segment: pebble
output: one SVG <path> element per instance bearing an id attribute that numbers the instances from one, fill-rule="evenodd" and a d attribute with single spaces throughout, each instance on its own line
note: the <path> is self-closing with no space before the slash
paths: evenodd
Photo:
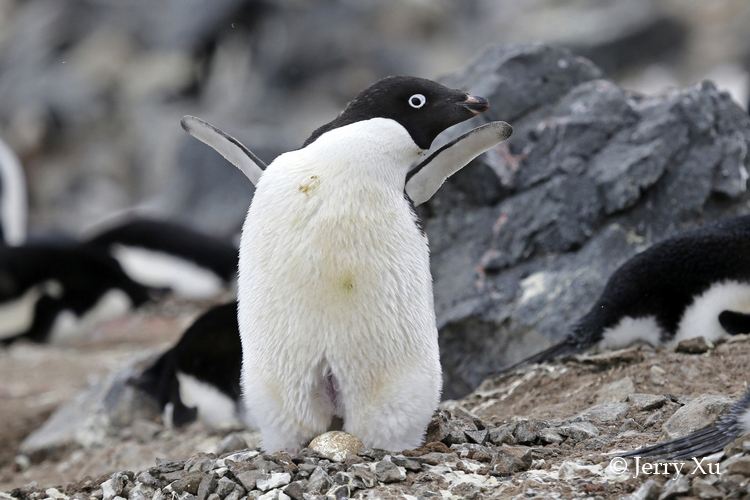
<path id="1" fill-rule="evenodd" d="M 287 485 L 291 482 L 291 474 L 284 472 L 286 473 L 273 473 L 269 475 L 265 475 L 257 480 L 256 485 L 257 488 L 263 491 L 265 491 Z"/>
<path id="2" fill-rule="evenodd" d="M 361 440 L 350 434 L 340 431 L 331 431 L 318 436 L 307 447 L 324 457 L 337 462 L 341 462 L 350 457 L 355 456 L 363 450 L 364 446 Z"/>
<path id="3" fill-rule="evenodd" d="M 378 481 L 385 483 L 389 483 L 403 481 L 406 477 L 405 468 L 399 467 L 389 460 L 382 460 L 375 465 L 375 474 Z"/>
<path id="4" fill-rule="evenodd" d="M 627 401 L 638 411 L 648 411 L 660 408 L 668 401 L 667 397 L 663 395 L 637 393 L 628 395 Z"/>
<path id="5" fill-rule="evenodd" d="M 683 340 L 678 343 L 675 348 L 675 352 L 689 354 L 703 354 L 714 348 L 714 344 L 701 336 Z"/>

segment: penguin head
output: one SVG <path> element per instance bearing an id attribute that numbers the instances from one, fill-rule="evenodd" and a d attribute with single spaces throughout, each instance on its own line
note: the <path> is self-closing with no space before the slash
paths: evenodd
<path id="1" fill-rule="evenodd" d="M 489 103 L 485 98 L 473 96 L 462 90 L 452 89 L 430 80 L 415 77 L 401 76 L 391 76 L 380 80 L 364 90 L 348 104 L 342 113 L 334 120 L 316 130 L 304 144 L 306 146 L 313 142 L 324 133 L 349 124 L 374 118 L 392 119 L 404 127 L 416 145 L 422 149 L 428 149 L 434 140 L 442 131 L 489 109 Z"/>

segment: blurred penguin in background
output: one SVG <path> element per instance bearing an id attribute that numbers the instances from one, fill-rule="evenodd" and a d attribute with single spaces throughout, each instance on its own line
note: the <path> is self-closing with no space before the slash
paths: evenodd
<path id="1" fill-rule="evenodd" d="M 27 200 L 25 178 L 22 167 L 17 157 L 4 142 L 0 139 L 0 243 L 8 245 L 19 245 L 25 241 L 27 229 Z"/>
<path id="2" fill-rule="evenodd" d="M 238 249 L 230 243 L 174 222 L 142 217 L 130 217 L 107 225 L 91 234 L 86 242 L 92 246 L 106 250 L 117 260 L 130 278 L 146 286 L 167 289 L 181 297 L 191 299 L 208 299 L 233 289 L 236 281 L 238 257 Z"/>
<path id="3" fill-rule="evenodd" d="M 178 342 L 164 353 L 138 377 L 130 382 L 155 399 L 164 413 L 166 422 L 179 427 L 199 419 L 212 428 L 234 428 L 250 424 L 240 402 L 240 382 L 241 350 L 236 301 L 211 308 L 197 318 L 186 330 Z"/>
<path id="4" fill-rule="evenodd" d="M 65 341 L 82 335 L 101 322 L 117 318 L 150 300 L 159 296 L 161 292 L 150 288 L 132 280 L 125 274 L 117 261 L 100 249 L 80 244 L 39 244 L 0 248 L 0 344 L 6 345 L 21 339 L 39 343 Z"/>

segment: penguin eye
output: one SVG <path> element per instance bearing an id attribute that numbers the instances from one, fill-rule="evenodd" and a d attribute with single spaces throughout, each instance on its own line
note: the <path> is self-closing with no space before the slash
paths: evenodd
<path id="1" fill-rule="evenodd" d="M 418 109 L 424 106 L 427 100 L 425 96 L 421 94 L 415 94 L 410 96 L 408 100 L 409 105 L 414 108 Z"/>

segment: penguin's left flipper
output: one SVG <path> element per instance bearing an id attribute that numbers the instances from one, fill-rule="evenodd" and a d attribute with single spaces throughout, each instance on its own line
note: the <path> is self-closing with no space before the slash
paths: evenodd
<path id="1" fill-rule="evenodd" d="M 433 151 L 428 153 L 427 157 L 421 162 L 411 169 L 407 177 L 405 191 L 416 207 L 431 198 L 448 178 L 465 166 L 475 158 L 511 136 L 512 128 L 509 124 L 501 121 L 495 121 L 475 128 Z"/>
<path id="2" fill-rule="evenodd" d="M 732 311 L 723 311 L 719 316 L 719 321 L 722 327 L 729 335 L 733 335 L 750 333 L 750 314 L 748 314 Z"/>
<path id="3" fill-rule="evenodd" d="M 194 116 L 186 115 L 181 120 L 181 126 L 189 134 L 212 148 L 241 171 L 252 183 L 256 185 L 267 165 L 261 159 L 235 138 L 209 123 Z"/>

